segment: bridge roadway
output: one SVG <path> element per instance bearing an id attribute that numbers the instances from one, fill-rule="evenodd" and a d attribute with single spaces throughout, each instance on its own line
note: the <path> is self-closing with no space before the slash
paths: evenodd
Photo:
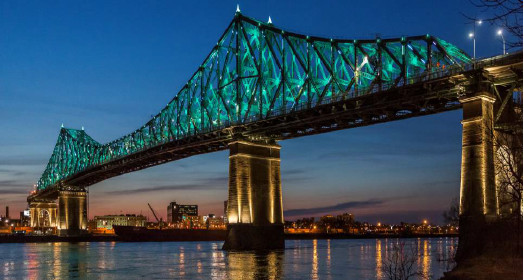
<path id="1" fill-rule="evenodd" d="M 28 196 L 32 227 L 56 227 L 60 235 L 84 234 L 87 225 L 86 206 L 86 187 L 112 177 L 195 155 L 229 149 L 228 233 L 224 249 L 276 249 L 284 247 L 282 199 L 280 176 L 280 146 L 276 143 L 282 140 L 454 110 L 463 108 L 463 131 L 460 203 L 462 217 L 472 217 L 476 220 L 496 217 L 501 211 L 497 202 L 494 169 L 493 134 L 503 133 L 517 137 L 522 136 L 522 96 L 522 52 L 473 61 L 456 47 L 430 35 L 395 39 L 363 41 L 332 40 L 289 33 L 243 16 L 238 13 L 211 54 L 173 101 L 156 117 L 134 133 L 104 145 L 99 144 L 81 130 L 62 129 L 55 150 L 35 192 Z M 170 125 L 166 135 L 157 132 Z M 217 82 L 216 90 L 209 84 L 210 79 Z M 217 65 L 221 62 L 223 66 L 221 74 Z M 68 142 L 62 136 L 76 138 Z M 272 95 L 265 95 L 267 90 L 272 90 Z M 280 56 L 273 49 L 279 47 Z M 126 150 L 119 155 L 117 149 Z M 281 97 L 281 104 L 274 103 Z"/>

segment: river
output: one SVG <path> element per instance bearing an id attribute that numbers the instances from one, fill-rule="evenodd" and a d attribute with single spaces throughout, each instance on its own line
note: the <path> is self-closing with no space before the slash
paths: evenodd
<path id="1" fill-rule="evenodd" d="M 244 252 L 226 252 L 221 250 L 222 242 L 142 242 L 136 243 L 114 242 L 54 243 L 0 244 L 0 278 L 5 279 L 190 279 L 375 279 L 379 280 L 387 279 L 383 269 L 393 255 L 392 251 L 395 244 L 403 243 L 405 251 L 415 258 L 416 270 L 437 279 L 449 268 L 449 264 L 440 260 L 447 257 L 457 244 L 458 238 L 376 239 L 301 240 L 287 240 L 285 251 L 264 253 Z"/>

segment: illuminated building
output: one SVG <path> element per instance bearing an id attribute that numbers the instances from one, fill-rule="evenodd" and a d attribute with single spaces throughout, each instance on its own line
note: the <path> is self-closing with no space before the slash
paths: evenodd
<path id="1" fill-rule="evenodd" d="M 167 222 L 170 223 L 177 223 L 182 221 L 186 218 L 197 216 L 198 216 L 198 205 L 180 205 L 175 202 L 171 202 L 167 208 Z"/>
<path id="2" fill-rule="evenodd" d="M 115 215 L 95 216 L 94 220 L 96 221 L 96 227 L 99 228 L 112 229 L 114 225 L 123 226 L 131 226 L 144 227 L 146 223 L 146 217 L 141 215 L 127 214 L 125 215 Z"/>

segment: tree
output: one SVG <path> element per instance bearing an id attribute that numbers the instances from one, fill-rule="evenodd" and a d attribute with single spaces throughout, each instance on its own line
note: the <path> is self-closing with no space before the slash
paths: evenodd
<path id="1" fill-rule="evenodd" d="M 507 133 L 496 133 L 494 138 L 495 160 L 495 173 L 497 184 L 498 201 L 500 211 L 503 216 L 518 216 L 522 215 L 522 207 L 523 199 L 522 195 L 523 191 L 523 161 L 522 154 L 523 150 L 522 139 L 519 134 Z"/>
<path id="2" fill-rule="evenodd" d="M 381 269 L 384 274 L 386 279 L 393 280 L 408 280 L 416 277 L 423 279 L 428 279 L 431 277 L 427 275 L 418 268 L 416 264 L 419 258 L 418 253 L 415 247 L 407 247 L 404 242 L 399 242 L 401 243 L 394 244 L 391 251 L 383 261 Z"/>
<path id="3" fill-rule="evenodd" d="M 459 200 L 457 197 L 453 198 L 450 204 L 449 209 L 443 212 L 443 216 L 446 223 L 451 225 L 453 226 L 457 226 L 459 222 Z"/>
<path id="4" fill-rule="evenodd" d="M 471 3 L 483 13 L 489 15 L 488 18 L 482 19 L 484 22 L 488 22 L 493 25 L 499 26 L 513 36 L 506 41 L 509 48 L 522 47 L 523 43 L 522 39 L 523 37 L 522 25 L 523 19 L 523 0 L 470 0 Z M 477 18 L 465 15 L 468 20 L 475 24 Z"/>

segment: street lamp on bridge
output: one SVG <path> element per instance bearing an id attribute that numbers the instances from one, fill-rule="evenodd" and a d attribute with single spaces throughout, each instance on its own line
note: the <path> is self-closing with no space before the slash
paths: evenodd
<path id="1" fill-rule="evenodd" d="M 503 44 L 503 55 L 505 55 L 506 54 L 505 49 L 505 40 L 503 34 L 503 30 L 501 29 L 499 29 L 497 33 L 500 37 L 501 36 Z"/>
<path id="2" fill-rule="evenodd" d="M 473 40 L 473 58 L 476 59 L 476 26 L 477 24 L 480 25 L 482 24 L 482 20 L 475 20 L 474 23 L 474 28 L 473 32 L 469 33 L 469 38 L 472 38 Z"/>

